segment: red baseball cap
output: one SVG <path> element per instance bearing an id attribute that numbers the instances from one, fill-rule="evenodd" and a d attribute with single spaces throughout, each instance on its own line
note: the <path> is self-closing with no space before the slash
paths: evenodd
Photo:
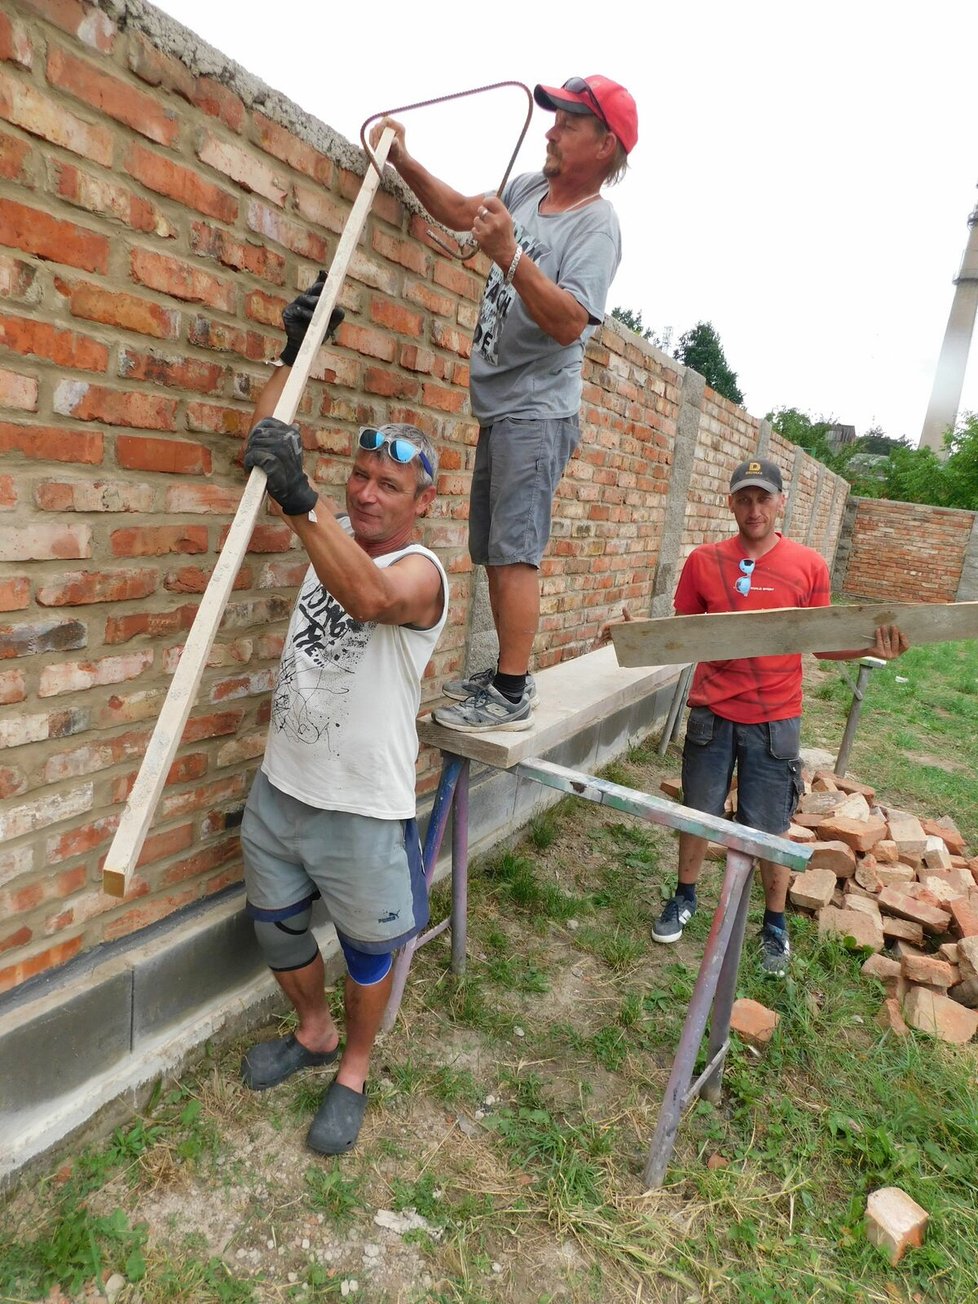
<path id="1" fill-rule="evenodd" d="M 631 94 L 621 85 L 603 76 L 595 75 L 586 78 L 572 77 L 559 88 L 537 85 L 534 90 L 534 99 L 539 106 L 550 111 L 562 110 L 572 113 L 590 113 L 598 117 L 618 139 L 627 154 L 634 148 L 638 138 L 637 107 Z"/>

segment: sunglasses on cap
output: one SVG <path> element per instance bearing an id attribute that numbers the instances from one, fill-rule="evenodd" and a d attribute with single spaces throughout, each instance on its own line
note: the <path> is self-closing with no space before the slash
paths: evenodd
<path id="1" fill-rule="evenodd" d="M 410 463 L 414 458 L 418 458 L 429 478 L 434 481 L 434 474 L 430 461 L 421 449 L 405 438 L 386 436 L 379 430 L 367 427 L 360 430 L 358 440 L 359 448 L 369 451 L 379 451 L 385 449 L 392 460 L 402 465 Z"/>
<path id="2" fill-rule="evenodd" d="M 610 130 L 604 113 L 592 89 L 584 79 L 579 77 L 572 77 L 563 83 L 563 88 L 576 94 L 585 96 L 591 105 L 594 113 L 605 127 Z"/>

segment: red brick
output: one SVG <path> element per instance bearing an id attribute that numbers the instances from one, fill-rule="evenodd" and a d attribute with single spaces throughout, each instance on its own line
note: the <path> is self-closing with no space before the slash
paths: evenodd
<path id="1" fill-rule="evenodd" d="M 295 134 L 257 112 L 252 113 L 254 135 L 258 145 L 266 152 L 271 154 L 296 170 L 310 176 L 325 187 L 329 187 L 333 174 L 333 165 L 331 160 L 298 138 Z"/>
<path id="2" fill-rule="evenodd" d="M 189 431 L 230 435 L 243 440 L 247 437 L 252 425 L 252 411 L 207 403 L 191 401 L 186 406 L 186 423 Z"/>
<path id="3" fill-rule="evenodd" d="M 240 131 L 246 117 L 246 109 L 240 98 L 221 82 L 209 77 L 198 77 L 195 82 L 192 98 L 192 103 L 210 116 L 217 118 L 234 131 Z"/>
<path id="4" fill-rule="evenodd" d="M 414 241 L 390 234 L 375 227 L 371 233 L 371 248 L 384 259 L 404 267 L 421 276 L 426 276 L 431 255 Z M 442 257 L 434 262 L 434 278 L 437 284 L 458 293 L 459 281 L 468 288 L 470 282 L 474 292 L 478 282 L 474 277 L 459 271 L 454 264 L 448 269 L 453 275 L 446 277 L 439 274 L 445 271 L 446 260 Z M 481 287 L 479 293 L 473 292 L 469 297 L 478 299 Z"/>
<path id="5" fill-rule="evenodd" d="M 201 222 L 192 222 L 190 227 L 191 249 L 196 255 L 213 258 L 224 265 L 234 269 L 247 271 L 256 277 L 278 285 L 285 285 L 286 258 L 262 245 L 241 241 L 228 232 Z"/>
<path id="6" fill-rule="evenodd" d="M 119 481 L 94 480 L 84 482 L 46 481 L 35 484 L 34 501 L 39 510 L 58 512 L 74 511 L 85 512 L 148 512 L 153 510 L 155 500 L 152 490 L 147 485 L 137 485 Z"/>
<path id="7" fill-rule="evenodd" d="M 195 92 L 195 77 L 183 63 L 161 51 L 141 33 L 130 27 L 128 31 L 128 67 L 139 79 L 152 86 L 160 86 L 177 94 L 190 104 Z"/>
<path id="8" fill-rule="evenodd" d="M 901 961 L 902 974 L 911 982 L 940 988 L 945 990 L 950 987 L 958 976 L 953 966 L 945 961 L 931 955 L 905 955 Z"/>
<path id="9" fill-rule="evenodd" d="M 879 1188 L 868 1196 L 864 1222 L 867 1239 L 882 1250 L 892 1266 L 899 1262 L 908 1247 L 921 1247 L 929 1214 L 898 1187 Z"/>
<path id="10" fill-rule="evenodd" d="M 21 670 L 0 670 L 0 707 L 7 707 L 17 702 L 23 702 L 27 695 L 27 682 Z"/>
<path id="11" fill-rule="evenodd" d="M 16 353 L 37 356 L 63 367 L 103 373 L 108 365 L 108 347 L 83 335 L 37 320 L 0 314 L 0 344 Z"/>
<path id="12" fill-rule="evenodd" d="M 947 902 L 947 907 L 950 911 L 956 931 L 960 937 L 965 938 L 978 936 L 978 913 L 967 898 L 960 897 Z"/>
<path id="13" fill-rule="evenodd" d="M 295 188 L 296 208 L 300 215 L 311 223 L 337 234 L 342 233 L 349 213 L 349 206 L 333 197 L 329 192 L 321 189 L 313 190 L 298 184 Z"/>
<path id="14" fill-rule="evenodd" d="M 196 898 L 193 888 L 153 899 L 150 903 L 137 905 L 107 923 L 104 928 L 103 935 L 106 941 L 117 940 L 168 916 Z"/>
<path id="15" fill-rule="evenodd" d="M 175 425 L 176 413 L 179 400 L 139 391 L 120 391 L 79 380 L 66 380 L 58 383 L 53 398 L 54 410 L 62 414 L 84 421 L 98 421 L 110 425 L 159 430 L 172 430 Z"/>
<path id="16" fill-rule="evenodd" d="M 178 440 L 119 435 L 116 439 L 116 459 L 119 466 L 125 469 L 150 471 L 171 474 L 192 475 L 209 474 L 212 468 L 211 452 L 199 444 Z"/>
<path id="17" fill-rule="evenodd" d="M 207 552 L 209 548 L 208 529 L 204 526 L 178 526 L 171 526 L 122 528 L 112 532 L 110 539 L 112 555 L 118 557 L 158 556 L 170 554 L 190 554 Z"/>
<path id="18" fill-rule="evenodd" d="M 67 299 L 70 312 L 75 316 L 158 338 L 176 339 L 179 333 L 181 316 L 178 310 L 166 308 L 150 300 L 126 293 L 108 290 L 87 282 L 67 283 L 58 279 L 55 283 L 57 288 Z"/>
<path id="19" fill-rule="evenodd" d="M 731 1014 L 731 1029 L 750 1045 L 761 1047 L 769 1042 L 780 1020 L 779 1014 L 750 999 L 741 998 L 734 1001 Z"/>
<path id="20" fill-rule="evenodd" d="M 181 740 L 183 744 L 236 733 L 244 718 L 244 710 L 231 710 L 220 712 L 212 712 L 202 716 L 193 717 L 187 721 Z"/>
<path id="21" fill-rule="evenodd" d="M 279 296 L 269 295 L 261 291 L 256 290 L 246 294 L 244 301 L 244 310 L 247 317 L 264 325 L 281 327 L 282 313 L 287 301 Z"/>
<path id="22" fill-rule="evenodd" d="M 127 681 L 137 677 L 152 665 L 154 653 L 150 648 L 95 660 L 62 663 L 45 667 L 41 670 L 38 696 L 44 697 Z"/>
<path id="23" fill-rule="evenodd" d="M 966 845 L 965 840 L 953 819 L 949 816 L 944 816 L 937 819 L 922 819 L 921 823 L 926 835 L 936 836 L 942 839 L 949 852 L 960 855 L 965 851 Z"/>
<path id="24" fill-rule="evenodd" d="M 913 987 L 905 999 L 903 1010 L 907 1023 L 918 1030 L 954 1044 L 963 1044 L 971 1040 L 978 1029 L 978 1014 L 958 1004 L 946 997 L 921 987 Z"/>
<path id="25" fill-rule="evenodd" d="M 146 839 L 137 861 L 137 867 L 164 860 L 194 844 L 194 829 L 192 824 L 184 824 L 171 829 L 150 834 Z"/>
<path id="26" fill-rule="evenodd" d="M 281 337 L 270 338 L 253 331 L 246 331 L 196 315 L 188 326 L 188 342 L 204 348 L 234 353 L 258 362 L 277 356 L 281 349 Z"/>
<path id="27" fill-rule="evenodd" d="M 9 611 L 23 609 L 28 605 L 30 598 L 30 581 L 25 577 L 10 577 L 0 579 L 0 611 Z"/>
<path id="28" fill-rule="evenodd" d="M 20 182 L 33 188 L 26 164 L 31 154 L 31 147 L 29 143 L 4 132 L 0 132 L 0 179 Z"/>
<path id="29" fill-rule="evenodd" d="M 182 355 L 174 356 L 155 353 L 143 353 L 124 347 L 119 354 L 118 374 L 122 378 L 206 394 L 218 393 L 223 387 L 228 373 L 228 369 L 220 364 L 205 362 Z"/>
<path id="30" fill-rule="evenodd" d="M 0 970 L 0 992 L 10 990 L 34 976 L 64 964 L 81 950 L 83 942 L 81 936 L 65 941 L 61 941 L 7 967 Z"/>
<path id="31" fill-rule="evenodd" d="M 248 150 L 236 144 L 222 140 L 209 133 L 205 133 L 199 143 L 196 152 L 201 162 L 224 174 L 248 192 L 259 194 L 281 207 L 289 196 L 289 186 L 278 171 L 270 167 Z"/>
<path id="32" fill-rule="evenodd" d="M 44 94 L 33 85 L 0 66 L 0 116 L 28 133 L 110 168 L 113 160 L 113 134 L 107 126 L 87 122 L 66 110 L 63 103 Z"/>
<path id="33" fill-rule="evenodd" d="M 838 908 L 830 905 L 823 908 L 818 915 L 818 930 L 820 936 L 830 935 L 845 939 L 852 938 L 856 947 L 869 949 L 877 952 L 883 950 L 884 940 L 880 918 L 856 911 Z"/>
<path id="34" fill-rule="evenodd" d="M 24 411 L 37 411 L 38 381 L 33 377 L 0 368 L 0 405 Z"/>
<path id="35" fill-rule="evenodd" d="M 427 406 L 451 413 L 460 413 L 466 404 L 468 397 L 467 392 L 463 389 L 450 389 L 429 383 L 422 386 L 422 402 Z M 825 834 L 827 838 L 832 835 Z"/>
<path id="36" fill-rule="evenodd" d="M 109 241 L 102 235 L 13 200 L 0 198 L 0 243 L 46 260 L 95 272 L 107 272 Z"/>
<path id="37" fill-rule="evenodd" d="M 130 252 L 130 270 L 133 281 L 178 299 L 206 305 L 233 315 L 236 308 L 236 291 L 232 282 L 216 276 L 182 260 L 150 250 L 136 248 Z"/>
<path id="38" fill-rule="evenodd" d="M 81 0 L 22 0 L 24 7 L 31 9 L 41 17 L 103 54 L 111 53 L 117 29 L 108 14 Z"/>
<path id="39" fill-rule="evenodd" d="M 169 592 L 184 593 L 204 593 L 210 578 L 210 572 L 197 567 L 184 567 L 174 572 L 169 572 L 165 577 L 164 586 Z M 252 583 L 250 571 L 248 565 L 243 565 L 234 580 L 233 589 L 237 590 L 250 588 Z"/>
<path id="40" fill-rule="evenodd" d="M 106 619 L 104 641 L 108 645 L 116 645 L 124 643 L 135 637 L 143 635 L 153 638 L 186 631 L 193 623 L 197 610 L 196 606 L 186 605 L 163 612 L 137 612 L 122 616 L 111 616 Z"/>
<path id="41" fill-rule="evenodd" d="M 877 1015 L 875 1021 L 884 1031 L 890 1031 L 899 1036 L 904 1036 L 908 1034 L 909 1030 L 901 1012 L 900 1000 L 896 996 L 887 998 Z"/>
<path id="42" fill-rule="evenodd" d="M 16 63 L 25 68 L 31 68 L 33 59 L 33 47 L 27 31 L 22 23 L 12 21 L 6 14 L 0 13 L 0 61 Z"/>
<path id="43" fill-rule="evenodd" d="M 92 555 L 92 531 L 88 525 L 68 525 L 56 523 L 51 525 L 35 524 L 18 528 L 0 529 L 0 561 L 24 561 L 86 558 Z"/>
<path id="44" fill-rule="evenodd" d="M 179 121 L 176 114 L 162 106 L 152 97 L 132 87 L 106 71 L 78 58 L 57 46 L 49 46 L 47 66 L 48 84 L 55 86 L 159 144 L 173 145 L 179 130 Z"/>
<path id="45" fill-rule="evenodd" d="M 49 576 L 36 588 L 35 599 L 43 607 L 57 607 L 140 599 L 151 595 L 158 588 L 159 574 L 155 569 L 120 569 L 115 571 L 93 572 L 80 571 L 56 576 Z"/>
<path id="46" fill-rule="evenodd" d="M 238 207 L 236 199 L 222 188 L 206 180 L 198 173 L 156 153 L 139 144 L 133 144 L 127 154 L 125 168 L 134 178 L 149 189 L 173 199 L 182 205 L 224 222 L 233 223 L 237 217 Z"/>
<path id="47" fill-rule="evenodd" d="M 884 887 L 877 898 L 882 911 L 919 923 L 927 933 L 937 934 L 945 932 L 950 922 L 950 916 L 947 912 L 910 897 L 894 887 Z"/>
<path id="48" fill-rule="evenodd" d="M 179 485 L 175 485 L 167 490 L 165 502 L 165 510 L 167 514 L 197 513 L 211 515 L 233 515 L 237 508 L 242 492 L 240 487 L 224 486 L 211 483 L 190 483 Z"/>
<path id="49" fill-rule="evenodd" d="M 871 822 L 833 815 L 825 819 L 817 828 L 819 838 L 825 841 L 841 841 L 850 846 L 853 850 L 862 852 L 869 851 L 886 833 L 886 825 L 881 821 Z"/>
<path id="50" fill-rule="evenodd" d="M 847 843 L 839 841 L 817 841 L 810 844 L 812 852 L 808 865 L 808 869 L 829 869 L 839 878 L 848 878 L 854 874 L 856 865 L 856 854 Z"/>
<path id="51" fill-rule="evenodd" d="M 249 229 L 287 248 L 320 266 L 326 265 L 328 258 L 326 241 L 319 235 L 257 200 L 253 200 L 248 203 L 246 221 Z"/>
<path id="52" fill-rule="evenodd" d="M 174 238 L 178 231 L 157 206 L 116 180 L 93 175 L 71 164 L 57 161 L 53 164 L 57 194 L 68 202 L 101 216 L 117 221 L 135 230 L 152 233 L 164 238 Z"/>

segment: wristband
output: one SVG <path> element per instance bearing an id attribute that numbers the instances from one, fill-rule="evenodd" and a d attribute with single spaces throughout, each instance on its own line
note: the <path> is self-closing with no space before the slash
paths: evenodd
<path id="1" fill-rule="evenodd" d="M 517 268 L 523 255 L 523 250 L 521 246 L 517 245 L 515 253 L 504 278 L 505 284 L 512 285 Z"/>

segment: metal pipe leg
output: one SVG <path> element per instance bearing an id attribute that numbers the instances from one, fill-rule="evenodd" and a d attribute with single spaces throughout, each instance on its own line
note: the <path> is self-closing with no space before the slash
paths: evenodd
<path id="1" fill-rule="evenodd" d="M 708 1063 L 716 1060 L 715 1066 L 700 1086 L 700 1096 L 712 1104 L 720 1104 L 724 1063 L 729 1034 L 731 1013 L 736 993 L 736 985 L 746 928 L 753 878 L 752 872 L 745 878 L 740 899 L 736 906 L 736 915 L 730 939 L 721 967 L 712 1010 L 707 1056 Z M 728 858 L 739 853 L 728 851 Z"/>
<path id="2" fill-rule="evenodd" d="M 469 811 L 469 760 L 465 759 L 460 768 L 456 785 L 453 809 L 452 845 L 451 969 L 456 974 L 461 975 L 465 969 L 467 930 L 468 815 Z"/>
<path id="3" fill-rule="evenodd" d="M 693 666 L 686 666 L 681 671 L 676 683 L 667 718 L 657 748 L 658 756 L 664 756 L 674 736 L 681 713 L 682 707 L 688 692 L 689 683 L 692 673 Z"/>
<path id="4" fill-rule="evenodd" d="M 855 687 L 853 689 L 853 697 L 834 769 L 836 776 L 845 777 L 849 755 L 854 740 L 869 677 L 873 669 L 886 663 L 876 657 L 866 657 L 860 660 Z"/>
<path id="5" fill-rule="evenodd" d="M 753 868 L 753 857 L 730 850 L 728 857 L 719 903 L 714 915 L 704 954 L 650 1147 L 644 1177 L 646 1188 L 650 1190 L 661 1185 L 674 1148 L 677 1131 L 691 1081 L 694 1067 L 716 993 L 719 976 L 733 934 L 745 881 L 750 882 Z"/>
<path id="6" fill-rule="evenodd" d="M 427 827 L 423 851 L 426 885 L 429 894 L 436 864 L 449 816 L 452 810 L 459 775 L 464 765 L 467 777 L 468 761 L 452 755 L 443 754 L 442 770 Z M 380 1030 L 388 1032 L 395 1022 L 404 991 L 411 962 L 417 946 L 417 936 L 409 940 L 399 951 L 394 963 L 392 988 Z"/>

